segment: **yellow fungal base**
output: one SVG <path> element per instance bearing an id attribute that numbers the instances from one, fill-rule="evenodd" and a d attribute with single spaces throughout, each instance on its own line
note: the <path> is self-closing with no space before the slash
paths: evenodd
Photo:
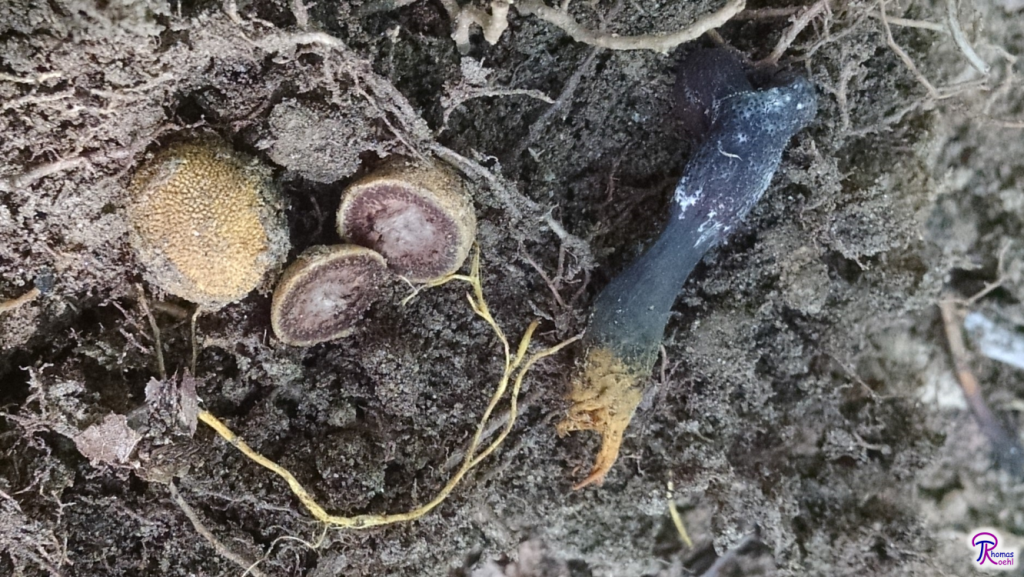
<path id="1" fill-rule="evenodd" d="M 593 467 L 587 478 L 573 487 L 577 490 L 592 484 L 600 484 L 617 459 L 624 434 L 642 398 L 643 382 L 650 372 L 627 362 L 605 347 L 597 346 L 588 351 L 583 371 L 575 378 L 568 398 L 572 403 L 565 418 L 557 426 L 558 433 L 563 436 L 571 431 L 594 430 L 601 435 L 602 443 Z"/>

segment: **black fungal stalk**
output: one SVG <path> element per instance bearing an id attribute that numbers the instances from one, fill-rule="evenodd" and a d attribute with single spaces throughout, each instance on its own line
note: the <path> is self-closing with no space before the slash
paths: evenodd
<path id="1" fill-rule="evenodd" d="M 737 59 L 721 49 L 694 53 L 681 63 L 679 89 L 684 118 L 694 129 L 700 144 L 689 161 L 673 196 L 668 224 L 650 249 L 609 283 L 597 298 L 585 337 L 587 348 L 586 366 L 573 385 L 569 414 L 559 426 L 560 433 L 575 430 L 597 430 L 602 436 L 602 446 L 591 474 L 577 488 L 601 481 L 616 459 L 623 433 L 640 401 L 642 380 L 650 374 L 676 297 L 696 264 L 738 226 L 767 189 L 788 141 L 815 117 L 818 99 L 811 83 L 799 76 L 771 89 L 753 90 Z"/>

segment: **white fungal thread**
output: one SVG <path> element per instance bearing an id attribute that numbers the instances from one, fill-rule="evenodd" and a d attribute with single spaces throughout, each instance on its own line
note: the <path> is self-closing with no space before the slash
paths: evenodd
<path id="1" fill-rule="evenodd" d="M 686 186 L 687 179 L 684 177 L 678 184 L 674 194 L 674 200 L 680 209 L 680 219 L 686 214 L 687 209 L 695 205 L 699 201 L 703 194 L 703 187 L 698 188 L 690 193 Z"/>
<path id="2" fill-rule="evenodd" d="M 727 157 L 741 160 L 740 156 L 735 154 L 729 153 L 723 150 L 721 140 L 717 140 L 717 148 L 719 153 Z"/>
<path id="3" fill-rule="evenodd" d="M 708 241 L 717 238 L 719 233 L 723 229 L 723 224 L 720 220 L 716 219 L 717 211 L 711 211 L 706 218 L 697 229 L 700 234 L 700 236 L 694 244 L 695 247 L 705 244 Z"/>

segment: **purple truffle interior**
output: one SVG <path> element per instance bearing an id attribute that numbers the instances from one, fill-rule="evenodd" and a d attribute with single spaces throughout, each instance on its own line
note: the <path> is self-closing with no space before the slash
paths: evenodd
<path id="1" fill-rule="evenodd" d="M 343 224 L 345 232 L 351 242 L 373 249 L 385 257 L 390 268 L 400 275 L 415 279 L 431 278 L 444 273 L 451 267 L 457 249 L 456 225 L 449 216 L 434 203 L 400 186 L 389 184 L 380 184 L 364 190 L 354 199 Z"/>
<path id="2" fill-rule="evenodd" d="M 381 278 L 382 267 L 380 262 L 370 257 L 359 255 L 337 258 L 314 268 L 296 280 L 283 305 L 282 326 L 294 340 L 311 341 L 322 341 L 341 336 L 361 318 L 376 296 Z"/>

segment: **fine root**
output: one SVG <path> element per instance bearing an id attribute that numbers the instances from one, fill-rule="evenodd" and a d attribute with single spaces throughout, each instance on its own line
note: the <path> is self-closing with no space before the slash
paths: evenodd
<path id="1" fill-rule="evenodd" d="M 670 480 L 667 484 L 667 491 L 666 495 L 670 517 L 677 532 L 682 542 L 687 549 L 692 549 L 693 545 L 692 541 L 688 534 L 687 530 L 676 505 L 674 491 L 674 483 Z"/>
<path id="2" fill-rule="evenodd" d="M 469 284 L 472 290 L 467 296 L 470 306 L 476 315 L 485 321 L 501 343 L 504 359 L 504 370 L 466 452 L 461 466 L 431 501 L 408 512 L 382 515 L 361 515 L 350 517 L 329 514 L 318 504 L 291 472 L 255 451 L 236 435 L 222 422 L 206 410 L 199 413 L 199 419 L 212 428 L 225 440 L 253 461 L 281 477 L 307 510 L 319 521 L 327 525 L 342 528 L 365 528 L 415 520 L 425 515 L 442 503 L 470 470 L 478 465 L 500 446 L 511 431 L 516 419 L 518 399 L 525 376 L 537 361 L 554 354 L 580 338 L 577 336 L 527 357 L 527 351 L 539 322 L 535 321 L 528 326 L 515 351 L 491 313 L 484 297 L 480 273 L 480 257 L 478 249 L 473 259 L 469 275 L 454 274 L 433 283 L 426 284 L 424 288 L 437 287 L 453 281 L 460 281 Z M 482 439 L 488 427 L 493 412 L 510 387 L 508 418 L 500 434 L 489 444 L 481 450 Z M 403 303 L 416 296 L 417 291 L 405 299 Z"/>
<path id="3" fill-rule="evenodd" d="M 181 496 L 174 484 L 168 485 L 171 498 L 187 517 L 195 529 L 215 550 L 220 556 L 232 562 L 250 574 L 259 577 L 265 577 L 264 573 L 255 567 L 256 563 L 248 560 L 241 555 L 231 550 L 221 541 L 204 525 L 195 512 Z"/>
<path id="4" fill-rule="evenodd" d="M 484 38 L 491 45 L 496 44 L 508 26 L 508 13 L 512 3 L 508 0 L 493 0 L 490 4 L 490 13 L 471 5 L 459 6 L 456 0 L 441 0 L 454 26 L 452 37 L 461 54 L 467 54 L 470 48 L 470 32 L 473 26 L 478 26 L 483 30 Z"/>
<path id="5" fill-rule="evenodd" d="M 161 335 L 158 324 L 148 304 L 148 300 L 145 295 L 144 290 L 141 285 L 137 287 L 139 292 L 139 304 L 150 325 L 151 330 L 153 334 L 155 354 L 158 369 L 158 373 L 162 381 L 166 381 L 167 375 L 162 348 Z"/>
<path id="6" fill-rule="evenodd" d="M 929 97 L 937 100 L 940 96 L 938 91 L 934 86 L 919 70 L 915 63 L 905 51 L 895 41 L 887 17 L 885 6 L 885 2 L 880 2 L 879 7 L 880 18 L 884 31 L 887 45 L 899 58 L 922 86 L 927 90 Z"/>
<path id="7" fill-rule="evenodd" d="M 586 55 L 565 84 L 553 104 L 545 110 L 535 122 L 531 124 L 526 136 L 521 139 L 514 148 L 510 158 L 517 161 L 527 149 L 531 145 L 541 137 L 550 122 L 558 112 L 568 110 L 567 103 L 571 102 L 574 94 L 583 76 L 591 71 L 596 56 L 600 49 L 593 47 Z"/>
<path id="8" fill-rule="evenodd" d="M 38 166 L 22 174 L 0 178 L 0 192 L 8 192 L 27 188 L 43 178 L 55 174 L 79 168 L 108 162 L 112 160 L 127 160 L 133 155 L 133 147 L 128 147 L 90 153 L 59 160 Z"/>
<path id="9" fill-rule="evenodd" d="M 978 70 L 982 75 L 986 76 L 990 73 L 991 67 L 981 59 L 967 40 L 963 33 L 959 23 L 956 0 L 946 0 L 947 16 L 947 24 L 950 32 L 957 46 L 974 68 Z"/>
<path id="10" fill-rule="evenodd" d="M 559 8 L 548 7 L 542 0 L 522 0 L 515 5 L 520 13 L 534 16 L 559 28 L 575 40 L 592 46 L 614 50 L 650 50 L 665 54 L 682 44 L 696 39 L 705 33 L 723 25 L 745 8 L 746 0 L 730 0 L 716 11 L 705 15 L 687 27 L 670 33 L 658 33 L 633 36 L 621 36 L 617 34 L 590 30 L 577 23 L 568 12 L 566 2 Z"/>
<path id="11" fill-rule="evenodd" d="M 786 30 L 768 57 L 757 64 L 762 65 L 772 65 L 776 64 L 785 52 L 792 44 L 800 33 L 816 18 L 820 15 L 824 14 L 826 19 L 830 17 L 831 13 L 829 5 L 829 0 L 819 0 L 811 6 L 795 14 L 792 18 L 792 23 Z"/>
<path id="12" fill-rule="evenodd" d="M 991 444 L 997 463 L 1017 478 L 1024 476 L 1024 452 L 1015 434 L 1007 431 L 985 401 L 980 385 L 973 373 L 967 360 L 968 357 L 962 334 L 962 310 L 954 299 L 944 299 L 938 303 L 950 353 L 953 361 L 957 378 L 969 407 L 983 433 Z"/>

